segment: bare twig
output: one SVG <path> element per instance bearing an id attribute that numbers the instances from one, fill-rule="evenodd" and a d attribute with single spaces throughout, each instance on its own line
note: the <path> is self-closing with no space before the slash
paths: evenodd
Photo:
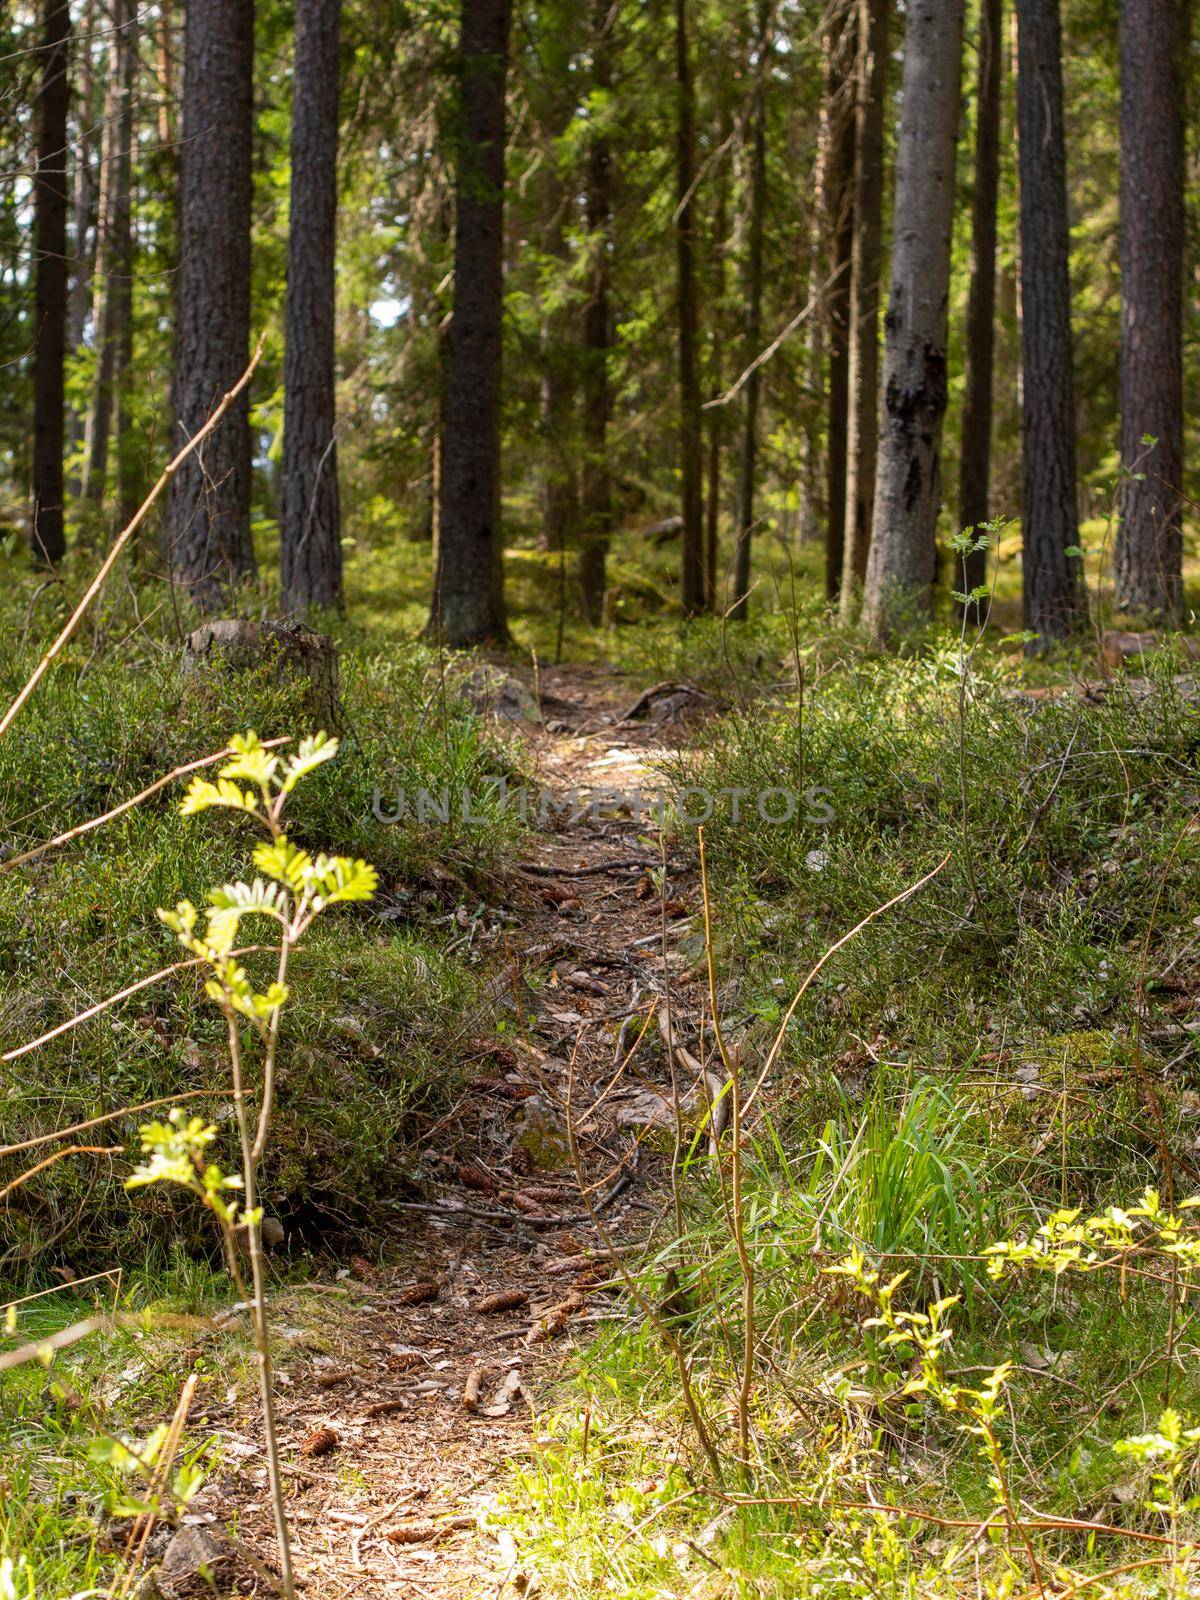
<path id="1" fill-rule="evenodd" d="M 19 855 L 0 861 L 0 872 L 5 872 L 39 857 L 43 854 L 90 832 L 137 806 L 177 779 L 217 763 L 235 754 L 231 748 L 227 747 L 218 753 L 177 767 L 134 796 L 104 814 L 66 831 Z M 277 748 L 290 742 L 289 738 L 283 737 L 262 742 L 265 749 Z"/>
<path id="2" fill-rule="evenodd" d="M 163 490 L 186 460 L 216 427 L 239 394 L 247 387 L 262 355 L 266 335 L 264 331 L 242 377 L 223 398 L 204 424 L 167 465 L 135 514 L 116 538 L 107 556 L 70 617 L 0 721 L 0 736 L 6 733 L 46 672 L 68 642 L 126 546 Z"/>

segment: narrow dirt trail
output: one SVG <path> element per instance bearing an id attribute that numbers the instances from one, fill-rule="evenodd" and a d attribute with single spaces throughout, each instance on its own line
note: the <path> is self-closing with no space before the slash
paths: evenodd
<path id="1" fill-rule="evenodd" d="M 662 1207 L 662 1179 L 638 1138 L 669 1092 L 661 1047 L 643 1052 L 592 1112 L 664 984 L 663 922 L 676 1018 L 684 1040 L 700 1004 L 700 977 L 680 946 L 691 934 L 699 896 L 691 869 L 670 862 L 663 894 L 650 880 L 659 863 L 654 820 L 609 803 L 573 821 L 558 814 L 528 836 L 527 854 L 506 889 L 512 988 L 519 1020 L 499 1034 L 484 1020 L 469 1049 L 483 1060 L 457 1109 L 423 1146 L 420 1195 L 399 1212 L 392 1264 L 382 1269 L 356 1258 L 339 1277 L 339 1308 L 319 1339 L 289 1327 L 286 1294 L 275 1311 L 290 1349 L 280 1364 L 281 1426 L 297 1573 L 305 1593 L 331 1600 L 373 1595 L 445 1600 L 521 1593 L 522 1574 L 480 1519 L 567 1359 L 603 1315 L 612 1270 L 581 1196 L 565 1137 L 569 1096 L 589 1201 L 616 1236 L 644 1236 Z M 634 708 L 639 697 L 610 672 L 575 667 L 544 671 L 536 688 L 542 720 L 512 722 L 532 784 L 554 792 L 659 789 L 655 761 L 692 740 L 709 709 L 700 697 L 665 687 Z M 236 1507 L 241 1539 L 268 1559 L 274 1539 L 254 1415 L 238 1406 L 225 1422 L 226 1458 L 242 1453 L 241 1468 L 205 1490 L 195 1520 L 225 1522 Z"/>

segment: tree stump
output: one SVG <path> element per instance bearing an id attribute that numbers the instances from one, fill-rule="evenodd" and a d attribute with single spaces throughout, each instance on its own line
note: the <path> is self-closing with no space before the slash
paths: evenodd
<path id="1" fill-rule="evenodd" d="M 282 681 L 304 685 L 303 705 L 312 725 L 301 732 L 338 732 L 342 719 L 342 708 L 337 686 L 337 656 L 331 638 L 300 626 L 235 618 L 214 620 L 197 627 L 185 640 L 181 669 L 185 678 L 217 678 L 223 672 L 269 669 Z"/>
<path id="2" fill-rule="evenodd" d="M 1130 665 L 1144 668 L 1146 658 L 1162 648 L 1165 642 L 1162 633 L 1155 631 L 1129 632 L 1110 630 L 1104 632 L 1101 639 L 1100 654 L 1102 662 L 1110 669 L 1119 670 Z M 1193 661 L 1200 657 L 1200 640 L 1178 634 L 1177 640 L 1185 655 Z"/>

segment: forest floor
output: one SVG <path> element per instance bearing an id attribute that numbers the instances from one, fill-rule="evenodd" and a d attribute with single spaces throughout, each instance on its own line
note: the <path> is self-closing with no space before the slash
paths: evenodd
<path id="1" fill-rule="evenodd" d="M 601 1235 L 644 1238 L 661 1206 L 665 1163 L 638 1136 L 669 1113 L 672 1085 L 617 1068 L 633 1041 L 621 1024 L 643 1012 L 669 972 L 676 1035 L 691 1037 L 689 993 L 699 981 L 674 936 L 696 904 L 695 876 L 663 863 L 627 801 L 601 801 L 577 818 L 550 815 L 527 835 L 533 847 L 513 878 L 510 965 L 523 1027 L 508 1036 L 506 1072 L 473 1082 L 424 1144 L 445 1179 L 378 1242 L 377 1263 L 355 1256 L 337 1276 L 339 1310 L 327 1313 L 315 1291 L 284 1292 L 280 1422 L 298 1579 L 306 1592 L 337 1600 L 350 1596 L 457 1597 L 521 1593 L 526 1585 L 511 1539 L 485 1530 L 486 1514 L 508 1460 L 526 1452 L 541 1398 L 564 1368 L 564 1350 L 614 1315 L 604 1291 L 614 1272 Z M 656 791 L 662 780 L 652 763 L 693 739 L 706 714 L 706 699 L 668 684 L 641 697 L 607 668 L 545 669 L 535 687 L 541 720 L 515 719 L 533 816 L 535 792 L 563 797 Z M 236 1522 L 241 1539 L 271 1563 L 273 1534 L 256 1401 L 247 1385 L 233 1406 L 200 1406 L 195 1422 L 219 1428 L 224 1467 L 192 1505 L 189 1525 Z M 497 706 L 512 714 L 520 689 L 505 675 Z M 584 1210 L 568 1144 L 569 1125 L 587 1198 Z"/>

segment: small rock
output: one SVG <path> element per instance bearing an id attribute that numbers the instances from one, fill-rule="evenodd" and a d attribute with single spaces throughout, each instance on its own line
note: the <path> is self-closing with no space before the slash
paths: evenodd
<path id="1" fill-rule="evenodd" d="M 225 1541 L 208 1528 L 184 1527 L 170 1540 L 155 1578 L 159 1592 L 169 1600 L 212 1600 L 212 1596 L 226 1592 L 234 1576 L 235 1560 L 233 1551 Z"/>

